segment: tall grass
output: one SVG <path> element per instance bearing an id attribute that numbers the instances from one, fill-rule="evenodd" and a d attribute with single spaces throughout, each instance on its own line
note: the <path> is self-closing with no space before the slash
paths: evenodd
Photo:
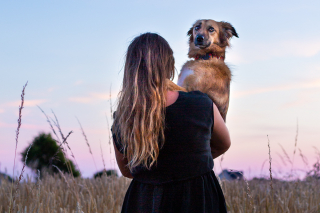
<path id="1" fill-rule="evenodd" d="M 82 211 L 86 213 L 92 212 L 103 213 L 109 212 L 114 213 L 120 212 L 125 193 L 130 182 L 129 179 L 122 177 L 119 178 L 114 176 L 110 177 L 104 176 L 96 179 L 80 178 L 73 178 L 65 174 L 64 176 L 55 174 L 54 176 L 46 176 L 42 177 L 41 181 L 33 182 L 28 178 L 22 182 L 19 186 L 15 201 L 15 208 L 14 212 L 26 212 L 30 213 L 35 212 L 42 213 L 61 212 L 76 213 L 78 204 Z M 226 200 L 227 207 L 229 212 L 240 213 L 240 212 L 279 213 L 283 212 L 290 213 L 316 213 L 320 212 L 320 179 L 311 179 L 307 181 L 287 181 L 273 180 L 273 193 L 271 189 L 269 180 L 263 179 L 254 179 L 247 181 L 223 181 L 221 182 Z M 11 186 L 9 182 L 5 181 L 0 185 L 0 213 L 7 213 L 9 210 L 9 199 L 8 194 Z M 248 187 L 250 190 L 250 196 L 248 196 Z M 78 194 L 79 200 L 76 198 L 75 194 Z"/>
<path id="2" fill-rule="evenodd" d="M 222 186 L 226 200 L 228 211 L 238 213 L 243 212 L 276 213 L 320 213 L 320 179 L 314 179 L 307 181 L 287 181 L 273 180 L 273 192 L 271 189 L 269 180 L 258 179 L 254 179 L 247 182 L 250 188 L 251 196 L 253 200 L 253 205 L 250 205 L 250 199 L 246 194 L 246 185 L 245 181 L 222 182 Z"/>
<path id="3" fill-rule="evenodd" d="M 44 174 L 41 180 L 35 182 L 28 178 L 21 183 L 20 184 L 16 195 L 14 212 L 21 212 L 34 213 L 32 212 L 45 213 L 59 212 L 68 213 L 75 213 L 80 208 L 76 206 L 79 205 L 81 210 L 86 213 L 92 212 L 103 213 L 109 212 L 114 213 L 120 212 L 124 196 L 130 181 L 123 177 L 119 178 L 114 176 L 110 177 L 105 176 L 95 179 L 75 178 L 74 181 L 71 176 L 64 174 L 64 178 L 61 174 L 59 175 L 50 176 Z M 11 185 L 8 181 L 3 181 L 0 187 L 0 212 L 5 213 L 9 212 L 10 197 L 6 196 L 10 193 Z"/>

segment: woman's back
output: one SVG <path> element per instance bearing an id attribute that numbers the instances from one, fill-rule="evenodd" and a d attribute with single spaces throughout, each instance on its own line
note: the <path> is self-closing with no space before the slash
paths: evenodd
<path id="1" fill-rule="evenodd" d="M 133 176 L 135 179 L 145 183 L 151 183 L 156 184 L 189 178 L 194 176 L 198 176 L 212 170 L 213 166 L 213 160 L 211 154 L 210 141 L 213 122 L 213 110 L 212 102 L 206 94 L 197 91 L 188 93 L 180 92 L 178 98 L 172 105 L 166 107 L 165 130 L 165 143 L 159 153 L 156 165 L 151 168 L 151 170 L 148 170 L 140 166 L 134 169 Z"/>
<path id="2" fill-rule="evenodd" d="M 129 188 L 124 203 L 123 212 L 152 212 L 157 208 L 162 212 L 224 212 L 225 207 L 225 203 L 222 192 L 213 172 L 213 160 L 211 154 L 210 142 L 213 124 L 213 104 L 207 95 L 198 91 L 187 93 L 179 91 L 179 97 L 173 104 L 166 107 L 165 126 L 165 141 L 164 146 L 160 150 L 156 165 L 152 166 L 150 170 L 142 166 L 135 167 L 132 173 L 133 182 Z M 123 151 L 120 141 L 113 135 L 118 150 Z"/>

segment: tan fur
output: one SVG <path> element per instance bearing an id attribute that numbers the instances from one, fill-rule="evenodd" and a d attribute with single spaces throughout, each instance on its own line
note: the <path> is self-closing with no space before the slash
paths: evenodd
<path id="1" fill-rule="evenodd" d="M 217 22 L 213 20 L 198 20 L 187 33 L 190 37 L 189 42 L 189 52 L 188 54 L 189 58 L 194 58 L 198 55 L 204 55 L 207 53 L 214 53 L 215 56 L 224 58 L 220 59 L 213 57 L 207 60 L 191 60 L 186 62 L 182 67 L 179 78 L 184 71 L 185 70 L 193 70 L 194 73 L 186 77 L 181 86 L 185 88 L 189 91 L 199 90 L 207 94 L 217 106 L 225 122 L 229 105 L 230 83 L 232 74 L 229 68 L 224 62 L 226 46 L 229 46 L 229 40 L 233 35 L 237 37 L 238 36 L 234 28 L 228 22 Z M 200 34 L 204 36 L 204 43 L 209 45 L 202 49 L 195 45 L 195 37 Z M 213 33 L 208 30 L 211 27 L 215 28 Z M 195 26 L 201 26 L 199 30 L 195 30 Z"/>
<path id="2" fill-rule="evenodd" d="M 184 88 L 179 86 L 168 79 L 167 80 L 167 86 L 169 91 L 182 91 L 186 92 L 188 91 Z"/>

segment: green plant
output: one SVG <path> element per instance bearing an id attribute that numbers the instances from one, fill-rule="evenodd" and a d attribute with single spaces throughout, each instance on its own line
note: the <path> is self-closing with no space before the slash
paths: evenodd
<path id="1" fill-rule="evenodd" d="M 57 166 L 62 172 L 68 173 L 72 173 L 74 177 L 80 176 L 80 172 L 76 169 L 74 163 L 70 160 L 64 157 L 63 153 L 60 146 L 56 142 L 52 137 L 51 134 L 40 133 L 37 137 L 35 137 L 32 143 L 32 146 L 29 151 L 28 157 L 26 161 L 26 165 L 30 168 L 36 172 L 38 170 L 42 171 L 45 170 L 50 174 L 54 173 L 58 173 L 60 172 L 51 165 Z M 21 153 L 22 157 L 22 161 L 25 161 L 26 156 L 28 147 Z M 70 168 L 66 165 L 69 164 Z"/>

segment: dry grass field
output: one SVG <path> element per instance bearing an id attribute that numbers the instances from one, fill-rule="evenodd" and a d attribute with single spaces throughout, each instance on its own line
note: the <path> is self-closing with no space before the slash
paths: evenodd
<path id="1" fill-rule="evenodd" d="M 269 181 L 263 180 L 252 180 L 247 183 L 244 181 L 239 182 L 235 181 L 222 183 L 226 199 L 228 210 L 235 213 L 241 212 L 243 213 L 247 212 L 254 213 L 252 212 L 267 213 L 267 212 L 274 213 L 320 213 L 320 180 L 298 181 L 273 181 L 273 190 L 271 189 Z"/>
<path id="2" fill-rule="evenodd" d="M 81 212 L 88 213 L 113 213 L 120 212 L 123 199 L 127 188 L 131 180 L 123 177 L 105 177 L 94 179 L 86 179 L 80 178 L 74 179 L 69 176 L 57 176 L 46 176 L 36 182 L 27 179 L 21 182 L 15 195 L 15 200 L 13 212 L 42 213 L 77 213 Z M 255 212 L 264 213 L 280 213 L 284 212 L 289 213 L 320 213 L 320 180 L 315 179 L 306 181 L 273 181 L 273 191 L 271 188 L 269 180 L 259 180 L 257 179 L 248 181 L 248 186 L 246 181 L 234 181 L 228 182 L 224 180 L 221 184 L 224 191 L 229 212 L 238 213 L 251 213 Z M 11 183 L 6 181 L 0 185 L 0 213 L 9 213 Z"/>
<path id="3" fill-rule="evenodd" d="M 56 175 L 54 176 L 46 176 L 40 180 L 34 182 L 27 180 L 19 184 L 18 190 L 15 195 L 15 203 L 13 204 L 14 208 L 11 212 L 44 213 L 63 213 L 82 212 L 87 213 L 91 212 L 104 213 L 108 212 L 113 213 L 120 212 L 123 199 L 130 180 L 125 178 L 109 177 L 105 176 L 101 178 L 93 179 L 89 179 L 79 178 L 75 179 L 69 176 L 64 176 Z M 11 183 L 6 181 L 0 185 L 0 212 L 5 213 L 9 212 L 10 201 Z"/>

